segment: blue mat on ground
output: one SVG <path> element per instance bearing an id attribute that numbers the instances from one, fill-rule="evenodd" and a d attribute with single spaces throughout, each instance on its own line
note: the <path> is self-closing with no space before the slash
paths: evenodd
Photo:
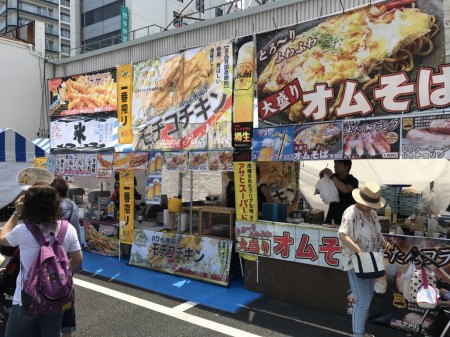
<path id="1" fill-rule="evenodd" d="M 262 297 L 259 293 L 249 291 L 244 288 L 244 282 L 240 275 L 231 279 L 228 287 L 225 287 L 191 279 L 149 270 L 127 265 L 127 260 L 111 257 L 107 257 L 84 251 L 83 271 L 90 273 L 148 290 L 176 298 L 197 303 L 208 307 L 227 312 L 235 313 L 244 306 Z"/>

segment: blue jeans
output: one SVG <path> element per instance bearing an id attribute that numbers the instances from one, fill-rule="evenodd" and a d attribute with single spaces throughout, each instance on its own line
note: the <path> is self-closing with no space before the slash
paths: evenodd
<path id="1" fill-rule="evenodd" d="M 8 319 L 5 333 L 5 337 L 24 337 L 29 336 L 56 337 L 60 337 L 61 325 L 63 316 L 63 312 L 59 312 L 41 315 L 32 315 L 28 314 L 24 306 L 14 305 Z"/>
<path id="2" fill-rule="evenodd" d="M 365 279 L 357 277 L 353 268 L 347 272 L 351 289 L 355 300 L 352 316 L 352 330 L 355 337 L 363 337 L 365 332 L 365 326 L 369 311 L 370 306 L 374 291 L 374 287 L 375 279 Z"/>

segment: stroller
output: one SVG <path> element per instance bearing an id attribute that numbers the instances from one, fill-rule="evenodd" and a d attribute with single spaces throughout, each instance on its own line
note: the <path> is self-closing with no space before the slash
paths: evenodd
<path id="1" fill-rule="evenodd" d="M 20 270 L 20 255 L 18 247 L 10 247 L 0 246 L 0 253 L 5 256 L 6 256 L 5 260 L 0 267 L 0 315 L 3 316 L 3 320 L 6 321 L 11 311 L 13 298 L 16 287 L 16 280 Z"/>
<path id="2" fill-rule="evenodd" d="M 437 317 L 440 316 L 440 324 L 435 324 L 440 332 L 439 337 L 445 337 L 448 331 L 450 331 L 450 298 L 444 300 L 438 300 L 437 308 L 431 309 L 426 309 L 417 330 L 414 334 L 413 337 L 421 336 L 422 331 L 424 328 L 424 323 L 427 317 L 431 312 L 438 312 L 434 323 L 438 323 Z M 429 263 L 433 265 L 441 271 L 445 275 L 450 283 L 450 276 L 444 269 L 440 267 L 438 263 L 425 254 L 421 252 L 415 246 L 412 252 L 415 259 L 420 259 L 423 265 Z M 450 295 L 450 284 L 439 280 L 437 282 L 437 289 L 446 288 L 448 289 Z M 441 319 L 446 320 L 446 323 L 441 321 Z"/>

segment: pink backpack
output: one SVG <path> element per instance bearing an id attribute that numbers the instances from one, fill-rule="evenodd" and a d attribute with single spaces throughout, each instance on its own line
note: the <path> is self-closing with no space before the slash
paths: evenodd
<path id="1" fill-rule="evenodd" d="M 62 221 L 57 237 L 54 233 L 50 233 L 50 240 L 46 238 L 39 228 L 33 225 L 26 224 L 27 227 L 41 246 L 39 252 L 30 269 L 23 283 L 22 298 L 22 304 L 26 307 L 29 314 L 35 315 L 39 315 L 62 311 L 72 307 L 74 300 L 74 291 L 72 273 L 70 266 L 69 259 L 62 245 L 61 246 L 68 228 L 68 221 Z"/>

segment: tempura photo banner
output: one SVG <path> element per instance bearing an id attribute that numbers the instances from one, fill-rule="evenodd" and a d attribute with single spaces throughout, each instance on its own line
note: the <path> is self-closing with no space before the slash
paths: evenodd
<path id="1" fill-rule="evenodd" d="M 89 73 L 49 79 L 48 84 L 50 97 L 50 115 L 56 116 L 60 116 L 87 114 L 102 112 L 109 112 L 117 110 L 117 96 L 116 67 Z"/>
<path id="2" fill-rule="evenodd" d="M 450 65 L 445 64 L 444 17 L 443 1 L 418 0 L 414 1 L 392 1 L 294 25 L 256 35 L 257 86 L 259 126 L 302 123 L 306 121 L 320 121 L 348 117 L 381 117 L 387 114 L 397 114 L 450 106 L 450 95 L 447 90 L 450 83 Z"/>
<path id="3" fill-rule="evenodd" d="M 133 144 L 135 150 L 177 150 L 182 149 L 191 150 L 231 148 L 231 116 L 233 73 L 233 63 L 232 44 L 231 40 L 224 40 L 197 48 L 189 49 L 181 53 L 161 57 L 133 64 Z M 213 133 L 213 137 L 207 137 L 209 132 Z"/>

